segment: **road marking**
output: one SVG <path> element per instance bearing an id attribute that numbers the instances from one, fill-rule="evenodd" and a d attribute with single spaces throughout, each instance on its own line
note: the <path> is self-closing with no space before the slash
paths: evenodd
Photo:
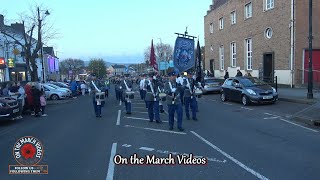
<path id="1" fill-rule="evenodd" d="M 124 118 L 131 119 L 141 120 L 146 121 L 151 121 L 149 119 L 143 118 L 133 117 L 129 117 L 125 116 Z M 161 121 L 164 122 L 169 122 L 167 121 Z"/>
<path id="2" fill-rule="evenodd" d="M 264 113 L 264 114 L 276 117 L 281 117 L 273 114 L 268 113 Z"/>
<path id="3" fill-rule="evenodd" d="M 303 126 L 289 121 L 281 118 L 280 120 L 291 124 L 297 126 L 298 126 L 305 129 L 315 132 L 319 132 L 319 131 L 309 128 Z"/>
<path id="4" fill-rule="evenodd" d="M 175 134 L 186 135 L 186 133 L 182 132 L 178 132 L 166 130 L 160 129 L 150 128 L 140 127 L 128 125 L 125 125 L 125 127 L 129 127 L 134 128 L 142 129 L 154 131 L 163 132 Z"/>
<path id="5" fill-rule="evenodd" d="M 156 150 L 154 148 L 142 147 L 138 148 L 141 150 L 150 151 Z"/>
<path id="6" fill-rule="evenodd" d="M 107 175 L 106 180 L 113 180 L 114 172 L 115 165 L 113 159 L 116 154 L 117 144 L 118 143 L 113 143 L 112 146 L 110 157 L 109 161 L 109 165 Z"/>
<path id="7" fill-rule="evenodd" d="M 145 107 L 140 107 L 134 106 L 131 108 L 142 109 L 148 109 Z"/>
<path id="8" fill-rule="evenodd" d="M 0 130 L 0 135 L 4 135 L 11 132 L 12 131 L 16 130 L 16 128 L 13 128 L 9 129 L 5 129 L 1 131 Z"/>
<path id="9" fill-rule="evenodd" d="M 120 101 L 119 104 L 120 107 L 122 105 L 122 101 Z"/>
<path id="10" fill-rule="evenodd" d="M 126 147 L 131 147 L 133 145 L 124 144 L 121 146 Z"/>
<path id="11" fill-rule="evenodd" d="M 229 105 L 234 105 L 229 103 L 224 103 L 222 104 Z"/>
<path id="12" fill-rule="evenodd" d="M 148 114 L 148 112 L 135 111 L 132 111 L 132 113 L 139 113 Z"/>
<path id="13" fill-rule="evenodd" d="M 121 114 L 121 110 L 118 110 L 117 122 L 116 125 L 120 125 L 120 120 Z"/>
<path id="14" fill-rule="evenodd" d="M 254 109 L 243 107 L 241 107 L 242 109 L 251 110 L 249 111 L 253 110 L 254 110 Z"/>
<path id="15" fill-rule="evenodd" d="M 132 104 L 139 105 L 145 105 L 145 103 L 135 103 L 135 102 Z"/>
<path id="16" fill-rule="evenodd" d="M 220 153 L 224 156 L 232 161 L 242 168 L 249 172 L 258 178 L 262 180 L 267 180 L 269 179 L 259 173 L 248 167 L 242 163 L 231 156 L 225 152 L 202 137 L 198 134 L 193 131 L 190 132 L 192 133 L 196 136 L 201 140 L 214 149 Z"/>
<path id="17" fill-rule="evenodd" d="M 269 117 L 267 118 L 263 118 L 266 119 L 276 119 L 280 117 Z"/>

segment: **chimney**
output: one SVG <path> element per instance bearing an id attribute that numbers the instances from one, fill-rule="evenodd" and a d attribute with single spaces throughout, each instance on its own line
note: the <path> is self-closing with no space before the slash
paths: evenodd
<path id="1" fill-rule="evenodd" d="M 0 15 L 0 27 L 1 29 L 4 25 L 4 17 L 1 13 Z"/>
<path id="2" fill-rule="evenodd" d="M 16 24 L 11 24 L 11 27 L 17 31 L 20 32 L 24 33 L 25 31 L 24 27 L 22 23 L 14 23 Z"/>

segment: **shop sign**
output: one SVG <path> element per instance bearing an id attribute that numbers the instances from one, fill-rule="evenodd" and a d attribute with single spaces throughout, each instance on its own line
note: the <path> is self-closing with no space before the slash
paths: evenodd
<path id="1" fill-rule="evenodd" d="M 11 58 L 9 58 L 8 61 L 8 67 L 10 68 L 14 68 L 15 66 L 15 59 Z"/>

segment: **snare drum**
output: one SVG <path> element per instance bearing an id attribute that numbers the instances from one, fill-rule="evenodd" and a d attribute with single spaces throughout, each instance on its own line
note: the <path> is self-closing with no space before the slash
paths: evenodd
<path id="1" fill-rule="evenodd" d="M 195 89 L 195 94 L 199 99 L 203 93 L 202 90 L 198 89 L 196 91 Z"/>
<path id="2" fill-rule="evenodd" d="M 126 92 L 126 97 L 130 99 L 134 99 L 134 92 L 132 91 L 126 91 L 125 94 Z"/>
<path id="3" fill-rule="evenodd" d="M 95 101 L 101 101 L 99 102 L 105 101 L 105 92 L 97 92 L 95 95 Z"/>
<path id="4" fill-rule="evenodd" d="M 161 100 L 162 101 L 166 101 L 166 94 L 165 93 L 161 93 L 160 92 L 159 97 Z"/>

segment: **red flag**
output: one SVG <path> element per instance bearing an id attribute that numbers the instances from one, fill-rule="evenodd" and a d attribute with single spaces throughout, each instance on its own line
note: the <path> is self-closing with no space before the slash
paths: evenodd
<path id="1" fill-rule="evenodd" d="M 150 60 L 150 64 L 153 68 L 154 70 L 158 72 L 158 65 L 156 61 L 156 59 L 153 43 L 153 39 L 151 45 Z"/>

